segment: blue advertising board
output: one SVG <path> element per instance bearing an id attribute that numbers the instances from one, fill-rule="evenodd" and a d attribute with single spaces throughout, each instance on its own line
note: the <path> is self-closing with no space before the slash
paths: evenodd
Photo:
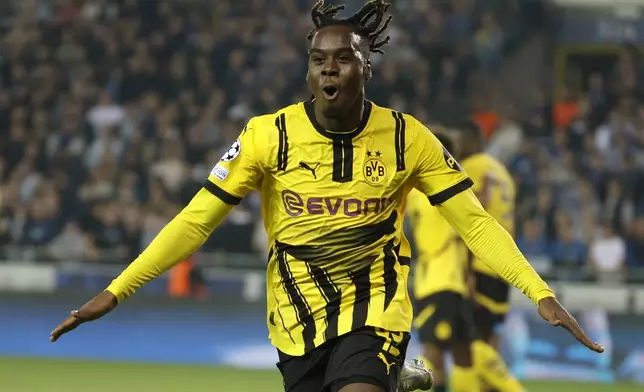
<path id="1" fill-rule="evenodd" d="M 221 365 L 257 368 L 274 368 L 278 356 L 268 341 L 264 312 L 260 309 L 235 313 L 220 306 L 212 306 L 206 303 L 194 307 L 174 304 L 147 306 L 143 302 L 121 305 L 118 310 L 99 322 L 84 326 L 55 344 L 48 343 L 48 332 L 69 312 L 71 303 L 63 301 L 40 301 L 35 298 L 21 300 L 11 299 L 0 299 L 0 312 L 9 316 L 0 325 L 0 356 L 27 356 L 150 362 Z M 503 353 L 514 373 L 521 379 L 569 379 L 605 382 L 623 379 L 644 383 L 644 336 L 641 332 L 644 319 L 636 316 L 610 316 L 600 309 L 575 315 L 593 338 L 603 344 L 608 352 L 602 355 L 592 353 L 576 342 L 562 329 L 550 327 L 538 318 L 534 309 L 525 310 L 517 309 L 510 314 L 504 329 Z M 420 346 L 414 338 L 409 349 L 409 357 L 420 355 Z"/>

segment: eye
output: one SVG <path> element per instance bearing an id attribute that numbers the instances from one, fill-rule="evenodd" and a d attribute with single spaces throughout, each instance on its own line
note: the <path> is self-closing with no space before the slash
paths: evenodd
<path id="1" fill-rule="evenodd" d="M 318 56 L 313 56 L 315 57 L 311 57 L 311 62 L 317 65 L 322 65 L 324 63 L 324 59 L 322 57 Z"/>
<path id="2" fill-rule="evenodd" d="M 347 55 L 341 55 L 337 57 L 338 61 L 343 63 L 347 63 L 351 61 L 351 57 Z"/>

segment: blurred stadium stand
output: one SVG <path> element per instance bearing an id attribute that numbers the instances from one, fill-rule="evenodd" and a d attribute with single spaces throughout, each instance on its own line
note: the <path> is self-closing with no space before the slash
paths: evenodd
<path id="1" fill-rule="evenodd" d="M 307 98 L 305 37 L 310 28 L 309 8 L 314 0 L 21 0 L 0 2 L 0 290 L 23 292 L 62 292 L 88 295 L 101 289 L 150 242 L 159 230 L 187 203 L 248 118 Z M 644 314 L 644 189 L 644 22 L 638 2 L 623 0 L 395 0 L 387 55 L 374 58 L 375 77 L 368 86 L 368 96 L 376 103 L 410 113 L 428 124 L 451 126 L 469 117 L 481 125 L 489 141 L 488 150 L 506 163 L 517 180 L 517 242 L 534 266 L 553 283 L 572 311 L 584 311 L 597 307 L 623 314 Z M 197 289 L 173 289 L 172 274 L 152 283 L 143 292 L 206 297 L 260 304 L 263 299 L 266 244 L 257 195 L 248 196 L 180 273 Z M 619 359 L 631 358 L 627 372 L 637 373 L 632 354 L 626 351 Z M 364 0 L 344 0 L 351 12 Z M 641 316 L 626 329 L 642 324 Z"/>
<path id="2" fill-rule="evenodd" d="M 13 261 L 103 263 L 122 265 L 131 261 L 198 188 L 225 148 L 250 116 L 267 112 L 308 97 L 305 84 L 305 35 L 309 28 L 309 0 L 217 2 L 193 1 L 51 1 L 8 2 L 4 4 L 0 66 L 0 255 Z M 539 270 L 553 279 L 591 280 L 600 277 L 636 280 L 644 277 L 644 152 L 643 57 L 637 46 L 644 33 L 643 22 L 589 9 L 557 10 L 553 4 L 533 0 L 489 1 L 460 0 L 430 1 L 395 1 L 395 22 L 387 55 L 375 59 L 376 76 L 367 89 L 374 102 L 408 112 L 428 123 L 450 126 L 470 116 L 482 125 L 489 138 L 489 149 L 511 168 L 519 185 L 517 241 Z M 266 244 L 256 197 L 248 197 L 210 239 L 196 260 L 198 265 L 263 268 Z M 360 1 L 352 0 L 349 8 L 359 7 Z"/>

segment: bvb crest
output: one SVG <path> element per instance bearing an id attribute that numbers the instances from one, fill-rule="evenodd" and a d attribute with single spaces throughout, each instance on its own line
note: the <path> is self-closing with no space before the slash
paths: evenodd
<path id="1" fill-rule="evenodd" d="M 382 153 L 379 151 L 367 151 L 367 158 L 363 166 L 363 174 L 367 183 L 373 185 L 377 185 L 381 184 L 384 180 L 387 174 L 386 167 L 382 159 Z"/>

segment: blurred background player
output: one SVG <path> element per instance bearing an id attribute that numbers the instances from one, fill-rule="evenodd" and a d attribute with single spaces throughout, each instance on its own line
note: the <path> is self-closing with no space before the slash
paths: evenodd
<path id="1" fill-rule="evenodd" d="M 434 376 L 434 390 L 438 392 L 446 392 L 447 380 L 445 354 L 451 351 L 454 363 L 450 376 L 450 389 L 457 391 L 479 391 L 478 378 L 472 364 L 471 345 L 474 332 L 472 309 L 466 281 L 468 275 L 467 250 L 457 233 L 422 193 L 412 190 L 407 199 L 407 213 L 412 227 L 416 254 L 413 286 L 415 317 L 413 325 L 423 346 L 423 354 L 428 367 L 432 369 Z M 454 154 L 455 144 L 443 129 L 434 125 L 432 130 L 448 151 Z"/>
<path id="2" fill-rule="evenodd" d="M 472 272 L 469 278 L 473 288 L 474 310 L 474 320 L 476 327 L 477 337 L 472 346 L 473 359 L 477 372 L 486 384 L 500 392 L 515 392 L 524 390 L 521 385 L 510 373 L 498 350 L 499 342 L 499 332 L 509 308 L 509 285 L 493 271 L 476 258 L 472 258 Z M 473 189 L 487 212 L 496 219 L 510 234 L 514 235 L 515 191 L 514 181 L 505 166 L 495 158 L 483 152 L 485 145 L 484 136 L 479 126 L 470 120 L 461 124 L 458 128 L 460 135 L 460 157 L 464 169 L 474 181 Z"/>

